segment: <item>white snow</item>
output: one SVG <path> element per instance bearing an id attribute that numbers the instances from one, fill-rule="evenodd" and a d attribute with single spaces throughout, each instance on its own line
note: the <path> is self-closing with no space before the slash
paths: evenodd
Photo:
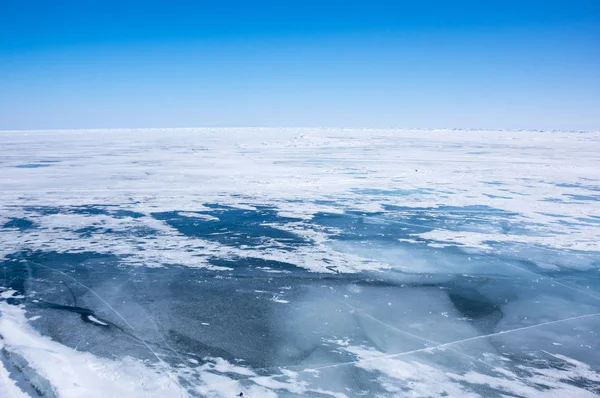
<path id="1" fill-rule="evenodd" d="M 5 299 L 10 298 L 21 297 L 17 295 L 15 297 L 15 293 L 17 293 L 17 291 L 13 289 L 4 289 L 0 287 L 0 299 Z"/>
<path id="2" fill-rule="evenodd" d="M 16 384 L 14 380 L 10 378 L 10 374 L 4 366 L 0 360 L 0 396 L 4 398 L 28 398 L 28 395 L 23 392 Z M 0 341 L 0 347 L 2 346 L 1 339 Z"/>
<path id="3" fill-rule="evenodd" d="M 140 361 L 132 358 L 126 358 L 120 361 L 99 358 L 87 353 L 74 350 L 40 335 L 29 326 L 23 310 L 19 307 L 0 302 L 0 334 L 3 338 L 0 342 L 3 348 L 20 355 L 28 361 L 30 367 L 42 377 L 49 381 L 61 397 L 137 397 L 187 397 L 186 391 L 178 385 L 176 377 L 167 369 L 151 368 Z"/>
<path id="4" fill-rule="evenodd" d="M 478 370 L 471 370 L 461 374 L 454 369 L 444 369 L 429 363 L 428 359 L 412 356 L 407 358 L 387 357 L 383 353 L 361 347 L 352 346 L 343 348 L 357 356 L 356 366 L 369 370 L 378 372 L 381 384 L 389 393 L 400 394 L 405 387 L 411 389 L 408 396 L 423 397 L 427 396 L 476 397 L 486 396 L 471 391 L 459 382 L 466 382 L 473 386 L 490 387 L 497 389 L 511 396 L 542 397 L 595 397 L 596 395 L 584 389 L 571 384 L 568 380 L 575 380 L 579 377 L 584 377 L 589 380 L 600 381 L 598 374 L 585 364 L 563 356 L 553 355 L 563 360 L 569 367 L 565 370 L 521 367 L 520 375 L 504 369 L 485 366 Z M 539 389 L 540 385 L 547 386 L 549 389 Z M 459 363 L 454 363 L 457 369 Z"/>
<path id="5" fill-rule="evenodd" d="M 95 323 L 96 323 L 103 326 L 107 326 L 107 324 L 106 323 L 101 321 L 95 317 L 91 315 L 87 317 L 89 318 L 88 319 Z"/>

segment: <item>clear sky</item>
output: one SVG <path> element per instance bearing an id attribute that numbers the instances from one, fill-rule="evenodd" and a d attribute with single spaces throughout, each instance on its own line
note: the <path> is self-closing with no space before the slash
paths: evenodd
<path id="1" fill-rule="evenodd" d="M 241 1 L 213 0 L 207 1 L 3 0 L 0 5 L 0 129 L 239 126 L 298 126 L 466 128 L 600 129 L 600 0 L 487 0 L 337 1 L 319 0 Z"/>

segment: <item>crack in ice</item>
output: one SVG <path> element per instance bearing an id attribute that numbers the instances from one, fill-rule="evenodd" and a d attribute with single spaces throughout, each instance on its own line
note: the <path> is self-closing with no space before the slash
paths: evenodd
<path id="1" fill-rule="evenodd" d="M 594 313 L 552 321 L 545 322 L 533 325 L 518 328 L 510 329 L 498 332 L 457 340 L 441 344 L 431 347 L 407 351 L 365 359 L 361 359 L 353 361 L 343 362 L 320 366 L 315 368 L 309 368 L 302 370 L 308 372 L 348 365 L 356 364 L 364 362 L 370 362 L 383 359 L 394 358 L 421 352 L 429 352 L 438 349 L 447 347 L 456 344 L 482 339 L 521 331 L 528 330 L 544 326 L 582 319 L 600 316 L 600 313 Z"/>

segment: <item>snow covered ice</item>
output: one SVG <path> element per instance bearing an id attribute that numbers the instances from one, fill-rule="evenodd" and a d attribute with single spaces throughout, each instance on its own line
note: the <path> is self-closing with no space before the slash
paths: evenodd
<path id="1" fill-rule="evenodd" d="M 249 397 L 559 397 L 583 397 L 600 395 L 600 133 L 501 131 L 298 129 L 166 129 L 160 130 L 0 131 L 0 397 L 232 397 L 242 392 Z"/>

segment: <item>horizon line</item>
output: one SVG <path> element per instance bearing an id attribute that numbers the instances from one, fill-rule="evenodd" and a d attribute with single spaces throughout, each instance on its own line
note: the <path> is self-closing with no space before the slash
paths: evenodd
<path id="1" fill-rule="evenodd" d="M 98 128 L 94 127 L 78 128 L 56 128 L 16 129 L 0 129 L 0 133 L 15 132 L 50 132 L 54 131 L 58 132 L 73 131 L 121 131 L 144 130 L 206 130 L 210 129 L 219 130 L 241 130 L 245 129 L 266 130 L 282 129 L 323 130 L 385 130 L 408 131 L 485 131 L 508 132 L 554 132 L 577 133 L 600 133 L 600 129 L 546 129 L 524 128 L 480 128 L 474 127 L 470 128 L 462 127 L 374 127 L 315 126 L 197 126 L 193 127 L 102 127 Z"/>

